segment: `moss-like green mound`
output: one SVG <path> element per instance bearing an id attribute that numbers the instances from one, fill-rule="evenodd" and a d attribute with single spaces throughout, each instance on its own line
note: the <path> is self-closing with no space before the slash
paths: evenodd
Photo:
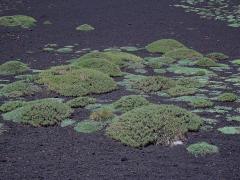
<path id="1" fill-rule="evenodd" d="M 203 58 L 199 60 L 196 62 L 196 66 L 197 65 L 201 67 L 216 67 L 220 65 L 217 63 L 215 63 L 217 62 L 209 58 Z"/>
<path id="2" fill-rule="evenodd" d="M 151 43 L 146 46 L 146 50 L 153 53 L 157 52 L 162 53 L 166 53 L 173 50 L 180 48 L 185 48 L 185 46 L 181 43 L 173 39 L 160 39 L 162 40 L 158 40 Z"/>
<path id="3" fill-rule="evenodd" d="M 130 96 L 125 96 L 121 97 L 118 101 L 114 102 L 113 105 L 115 109 L 122 112 L 126 112 L 129 111 L 138 107 L 149 105 L 150 103 L 147 99 L 142 96 L 138 95 L 128 95 Z"/>
<path id="4" fill-rule="evenodd" d="M 10 61 L 6 62 L 0 65 L 0 75 L 13 75 L 20 74 L 25 72 L 29 69 L 27 65 L 19 61 Z"/>
<path id="5" fill-rule="evenodd" d="M 205 142 L 198 142 L 200 143 L 191 144 L 190 147 L 189 145 L 187 149 L 189 153 L 193 154 L 195 156 L 205 156 L 203 155 L 218 153 L 219 151 L 217 146 L 209 144 Z"/>
<path id="6" fill-rule="evenodd" d="M 166 91 L 168 95 L 172 96 L 170 97 L 175 97 L 182 96 L 191 95 L 195 94 L 197 89 L 195 88 L 191 88 L 178 85 L 176 86 L 171 88 Z"/>
<path id="7" fill-rule="evenodd" d="M 218 101 L 225 102 L 232 102 L 236 101 L 238 97 L 237 96 L 236 94 L 232 93 L 222 93 L 224 94 L 220 94 L 217 98 Z"/>
<path id="8" fill-rule="evenodd" d="M 80 58 L 79 60 L 75 60 L 72 64 L 74 66 L 93 69 L 100 71 L 113 77 L 120 76 L 122 75 L 122 73 L 118 65 L 117 65 L 113 63 L 108 60 L 99 58 L 95 58 L 83 59 Z"/>
<path id="9" fill-rule="evenodd" d="M 122 67 L 126 66 L 129 62 L 142 62 L 143 60 L 142 58 L 133 54 L 128 53 L 119 51 L 108 51 L 104 52 L 96 52 L 88 53 L 82 56 L 78 59 L 79 61 L 84 59 L 97 58 L 104 59 L 109 61 L 113 63 Z"/>
<path id="10" fill-rule="evenodd" d="M 77 31 L 91 31 L 96 29 L 92 26 L 88 24 L 83 24 L 81 25 L 80 25 L 77 27 L 76 28 Z"/>
<path id="11" fill-rule="evenodd" d="M 0 17 L 0 26 L 13 27 L 21 26 L 19 27 L 23 28 L 29 28 L 36 25 L 34 24 L 37 22 L 33 17 L 22 15 L 15 15 L 13 16 L 4 16 Z"/>
<path id="12" fill-rule="evenodd" d="M 41 88 L 37 86 L 32 83 L 23 81 L 17 81 L 6 85 L 2 88 L 0 90 L 0 95 L 8 97 L 18 97 L 27 95 L 31 95 L 37 92 L 41 91 Z"/>
<path id="13" fill-rule="evenodd" d="M 101 122 L 87 120 L 85 121 L 79 122 L 74 128 L 75 131 L 82 133 L 92 133 L 100 130 L 104 127 L 103 126 Z"/>
<path id="14" fill-rule="evenodd" d="M 203 55 L 200 53 L 192 49 L 184 48 L 180 48 L 175 50 L 169 51 L 163 56 L 169 57 L 171 58 L 180 60 L 185 59 L 195 60 L 203 58 Z"/>
<path id="15" fill-rule="evenodd" d="M 174 141 L 183 138 L 185 134 L 189 131 L 197 131 L 202 124 L 202 120 L 199 116 L 177 106 L 171 105 L 150 105 L 144 106 L 129 111 L 122 115 L 110 125 L 106 130 L 106 134 L 112 138 L 118 140 L 124 144 L 134 147 L 141 147 L 145 146 L 149 144 L 154 144 L 158 143 L 163 144 L 169 144 Z"/>
<path id="16" fill-rule="evenodd" d="M 7 112 L 12 111 L 20 107 L 21 107 L 27 103 L 24 101 L 19 100 L 17 101 L 11 101 L 7 102 L 0 106 L 0 111 L 4 113 Z"/>
<path id="17" fill-rule="evenodd" d="M 229 126 L 225 126 L 227 127 L 220 128 L 218 129 L 221 133 L 231 135 L 236 134 L 240 134 L 240 127 L 238 126 L 239 127 Z"/>
<path id="18" fill-rule="evenodd" d="M 207 99 L 201 98 L 195 98 L 197 99 L 193 99 L 189 104 L 191 106 L 195 108 L 206 108 L 211 107 L 215 104 L 213 102 Z"/>
<path id="19" fill-rule="evenodd" d="M 210 53 L 206 55 L 206 57 L 211 59 L 215 61 L 225 60 L 229 58 L 228 56 L 222 53 L 218 52 L 212 52 L 214 53 Z"/>
<path id="20" fill-rule="evenodd" d="M 72 48 L 68 47 L 62 47 L 64 48 L 60 48 L 55 51 L 58 53 L 70 53 L 74 50 Z M 50 50 L 51 51 L 49 48 L 48 51 Z M 46 49 L 45 48 L 45 50 L 46 50 Z"/>
<path id="21" fill-rule="evenodd" d="M 73 67 L 67 66 L 58 66 L 44 71 L 39 74 L 39 78 L 38 83 L 42 84 L 47 85 L 50 90 L 55 91 L 62 95 L 67 96 L 81 96 L 91 94 L 98 94 L 102 93 L 109 92 L 116 89 L 117 87 L 115 81 L 107 75 L 101 72 L 96 70 L 83 68 L 77 69 Z"/>
<path id="22" fill-rule="evenodd" d="M 132 86 L 133 86 L 133 88 L 137 89 L 144 92 L 155 92 L 163 90 L 168 89 L 175 86 L 175 81 L 169 78 L 161 76 L 148 76 L 134 82 Z"/>
<path id="23" fill-rule="evenodd" d="M 113 119 L 114 115 L 112 111 L 106 108 L 107 109 L 102 108 L 104 109 L 100 109 L 95 111 L 91 113 L 90 118 L 91 120 L 96 121 L 103 121 L 101 122 L 107 121 Z"/>
<path id="24" fill-rule="evenodd" d="M 145 59 L 144 57 L 145 63 L 146 64 L 151 67 L 154 68 L 160 68 L 164 65 L 168 65 L 173 63 L 178 60 L 172 58 L 166 57 L 146 57 Z"/>
<path id="25" fill-rule="evenodd" d="M 66 102 L 66 105 L 67 103 L 70 107 L 75 108 L 84 107 L 90 104 L 94 104 L 96 101 L 96 99 L 95 98 L 87 97 L 79 97 L 75 98 Z"/>
<path id="26" fill-rule="evenodd" d="M 72 111 L 70 107 L 67 105 L 55 99 L 44 99 L 40 100 L 36 100 L 28 103 L 22 107 L 16 109 L 3 115 L 4 120 L 9 120 L 26 124 L 29 124 L 35 126 L 46 126 L 53 125 L 59 123 L 68 117 L 69 117 Z"/>

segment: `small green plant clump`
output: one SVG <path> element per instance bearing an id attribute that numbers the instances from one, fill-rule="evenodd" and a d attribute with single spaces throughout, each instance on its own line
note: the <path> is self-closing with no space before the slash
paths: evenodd
<path id="1" fill-rule="evenodd" d="M 185 48 L 185 46 L 181 43 L 173 39 L 160 39 L 162 40 L 158 40 L 151 43 L 146 46 L 146 50 L 153 53 L 159 52 L 157 53 L 166 53 L 173 50 L 181 48 Z"/>
<path id="2" fill-rule="evenodd" d="M 168 95 L 172 96 L 170 97 L 175 97 L 182 96 L 191 95 L 195 94 L 197 89 L 195 88 L 190 88 L 178 85 L 177 86 L 170 88 L 166 91 Z"/>
<path id="3" fill-rule="evenodd" d="M 9 101 L 0 106 L 0 111 L 3 113 L 12 111 L 18 108 L 24 106 L 22 105 L 26 105 L 27 102 L 19 100 L 15 101 Z"/>
<path id="4" fill-rule="evenodd" d="M 94 104 L 96 101 L 96 99 L 95 98 L 87 97 L 78 97 L 76 98 L 75 98 L 66 102 L 66 104 L 73 108 L 85 107 L 86 106 L 90 104 Z"/>
<path id="5" fill-rule="evenodd" d="M 46 85 L 50 90 L 55 91 L 62 95 L 67 96 L 82 96 L 95 93 L 96 94 L 98 94 L 112 91 L 116 89 L 117 87 L 115 81 L 106 74 L 102 73 L 102 72 L 91 69 L 81 68 L 77 69 L 73 67 L 67 66 L 56 66 L 44 71 L 39 74 L 39 78 L 38 83 Z"/>
<path id="6" fill-rule="evenodd" d="M 29 70 L 28 66 L 25 64 L 19 61 L 15 60 L 13 61 L 9 61 L 4 63 L 0 65 L 0 75 L 14 75 L 23 73 Z"/>
<path id="7" fill-rule="evenodd" d="M 203 55 L 200 53 L 192 49 L 184 48 L 180 48 L 178 49 L 174 49 L 176 50 L 169 51 L 163 56 L 168 57 L 179 60 L 187 59 L 192 60 L 197 60 L 203 58 Z"/>
<path id="8" fill-rule="evenodd" d="M 147 99 L 142 96 L 138 95 L 130 95 L 128 96 L 124 96 L 122 97 L 117 101 L 113 103 L 114 108 L 118 111 L 125 112 L 129 111 L 138 107 L 149 105 L 150 103 Z"/>
<path id="9" fill-rule="evenodd" d="M 238 98 L 236 94 L 232 93 L 222 93 L 224 94 L 220 94 L 217 98 L 218 101 L 225 102 L 233 102 L 237 100 Z"/>
<path id="10" fill-rule="evenodd" d="M 110 76 L 114 77 L 119 76 L 123 75 L 122 74 L 121 70 L 120 70 L 119 66 L 113 63 L 108 60 L 99 58 L 95 58 L 83 59 L 80 58 L 79 60 L 76 59 L 71 65 L 78 67 L 88 68 L 97 70 L 109 75 Z"/>
<path id="11" fill-rule="evenodd" d="M 78 123 L 77 124 L 74 128 L 75 131 L 82 133 L 91 133 L 101 130 L 103 127 L 102 123 L 100 122 L 88 120 L 84 120 L 86 121 L 82 121 Z"/>
<path id="12" fill-rule="evenodd" d="M 211 59 L 215 61 L 219 61 L 228 59 L 230 57 L 222 53 L 218 52 L 213 52 L 208 54 L 207 53 L 206 57 Z"/>
<path id="13" fill-rule="evenodd" d="M 101 122 L 107 121 L 113 119 L 114 115 L 112 111 L 108 109 L 103 109 L 105 108 L 97 110 L 93 112 L 92 112 L 90 116 L 90 120 L 96 121 L 100 121 L 98 122 L 103 121 Z"/>
<path id="14" fill-rule="evenodd" d="M 217 62 L 209 58 L 201 58 L 203 59 L 199 59 L 196 63 L 196 65 L 200 66 L 201 67 L 216 67 L 220 65 L 217 63 L 215 63 Z"/>
<path id="15" fill-rule="evenodd" d="M 41 91 L 41 88 L 36 85 L 32 84 L 34 83 L 27 82 L 20 80 L 22 81 L 17 81 L 6 85 L 2 88 L 0 90 L 0 95 L 8 97 L 18 97 L 22 96 L 31 95 L 37 92 Z"/>
<path id="16" fill-rule="evenodd" d="M 201 98 L 195 98 L 197 99 L 193 99 L 189 104 L 191 106 L 195 108 L 208 108 L 213 106 L 215 104 L 213 102 L 207 99 Z"/>
<path id="17" fill-rule="evenodd" d="M 64 47 L 57 49 L 56 52 L 59 53 L 70 53 L 74 50 L 72 48 L 68 47 Z M 53 51 L 48 48 L 48 52 L 50 50 L 51 51 Z M 46 49 L 45 48 L 45 50 L 46 50 Z"/>
<path id="18" fill-rule="evenodd" d="M 218 153 L 219 151 L 218 147 L 214 145 L 209 144 L 206 142 L 198 142 L 200 143 L 191 144 L 191 145 L 187 147 L 187 151 L 195 156 L 204 156 L 210 154 Z"/>
<path id="19" fill-rule="evenodd" d="M 33 17 L 22 15 L 14 15 L 12 16 L 4 16 L 0 17 L 0 26 L 12 27 L 16 27 L 20 26 L 22 28 L 30 28 L 34 26 L 35 26 L 36 22 L 37 22 Z"/>
<path id="20" fill-rule="evenodd" d="M 224 134 L 232 135 L 236 134 L 240 134 L 240 127 L 238 126 L 239 127 L 229 126 L 225 126 L 227 127 L 220 128 L 217 130 Z"/>
<path id="21" fill-rule="evenodd" d="M 54 125 L 61 122 L 62 121 L 69 117 L 72 112 L 72 109 L 67 105 L 63 103 L 58 100 L 52 99 L 44 99 L 40 100 L 37 100 L 30 102 L 23 106 L 7 113 L 3 115 L 4 120 L 9 120 L 26 124 L 29 124 L 33 126 L 45 126 Z"/>
<path id="22" fill-rule="evenodd" d="M 134 147 L 141 147 L 146 146 L 150 144 L 163 144 L 167 145 L 172 143 L 173 141 L 178 140 L 184 138 L 185 133 L 189 131 L 197 131 L 201 126 L 203 121 L 199 116 L 186 110 L 174 105 L 149 105 L 147 106 L 143 106 L 132 110 L 125 113 L 112 122 L 106 130 L 106 134 L 112 138 L 119 141 L 124 144 Z"/>
<path id="23" fill-rule="evenodd" d="M 77 27 L 76 28 L 77 31 L 91 31 L 96 29 L 92 26 L 88 24 L 83 24 L 81 25 L 80 25 Z"/>

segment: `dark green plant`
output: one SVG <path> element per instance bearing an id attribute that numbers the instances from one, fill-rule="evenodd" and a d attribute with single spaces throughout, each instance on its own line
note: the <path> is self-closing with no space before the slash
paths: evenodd
<path id="1" fill-rule="evenodd" d="M 167 145 L 174 141 L 184 138 L 184 135 L 189 131 L 197 131 L 200 127 L 202 125 L 202 121 L 200 117 L 186 110 L 174 105 L 148 105 L 137 108 L 127 112 L 119 117 L 115 120 L 109 126 L 106 130 L 106 134 L 112 138 L 119 141 L 124 144 L 134 147 L 141 147 L 146 146 L 150 144 L 162 144 Z"/>
<path id="2" fill-rule="evenodd" d="M 13 27 L 21 26 L 19 27 L 23 28 L 29 28 L 35 26 L 36 22 L 37 22 L 33 17 L 22 15 L 16 15 L 12 16 L 4 16 L 0 17 L 0 26 Z"/>
<path id="3" fill-rule="evenodd" d="M 223 93 L 221 94 L 217 97 L 218 102 L 219 101 L 224 102 L 233 102 L 237 100 L 238 98 L 238 96 L 236 94 L 232 93 Z"/>
<path id="4" fill-rule="evenodd" d="M 201 98 L 195 98 L 197 99 L 193 99 L 189 104 L 191 106 L 195 108 L 206 108 L 211 107 L 215 104 L 213 102 L 207 99 Z"/>
<path id="5" fill-rule="evenodd" d="M 114 108 L 118 111 L 125 112 L 126 112 L 141 106 L 149 105 L 150 103 L 145 97 L 138 95 L 131 95 L 127 96 L 124 96 L 122 97 L 117 101 L 113 103 Z"/>
<path id="6" fill-rule="evenodd" d="M 38 83 L 42 84 L 47 85 L 50 90 L 55 91 L 62 95 L 67 96 L 81 96 L 96 93 L 94 94 L 98 94 L 112 91 L 116 89 L 117 87 L 115 81 L 107 75 L 101 72 L 91 69 L 82 68 L 78 69 L 68 66 L 56 66 L 58 67 L 53 67 L 40 73 Z"/>
<path id="7" fill-rule="evenodd" d="M 104 121 L 102 122 L 107 121 L 113 119 L 114 115 L 112 111 L 106 108 L 107 109 L 102 108 L 104 109 L 95 110 L 97 111 L 92 112 L 90 116 L 90 120 L 97 121 Z"/>
<path id="8" fill-rule="evenodd" d="M 25 64 L 19 61 L 15 60 L 11 61 L 9 61 L 4 63 L 0 65 L 0 75 L 14 75 L 23 73 L 29 70 L 28 66 Z"/>
<path id="9" fill-rule="evenodd" d="M 217 63 L 215 63 L 217 62 L 209 58 L 201 58 L 203 59 L 199 59 L 196 63 L 196 65 L 203 67 L 215 67 L 220 65 Z"/>
<path id="10" fill-rule="evenodd" d="M 182 96 L 191 95 L 195 94 L 197 89 L 195 88 L 191 88 L 178 85 L 177 86 L 170 88 L 166 91 L 168 95 L 172 96 L 170 97 L 175 97 Z"/>
<path id="11" fill-rule="evenodd" d="M 73 108 L 85 107 L 86 106 L 90 104 L 94 104 L 96 101 L 96 99 L 95 98 L 87 97 L 78 97 L 76 98 L 75 98 L 66 102 L 66 104 Z"/>
<path id="12" fill-rule="evenodd" d="M 181 43 L 173 39 L 160 39 L 162 40 L 158 40 L 151 43 L 146 46 L 146 50 L 153 53 L 159 52 L 157 53 L 164 53 L 180 48 L 185 48 L 185 46 Z"/>
<path id="13" fill-rule="evenodd" d="M 184 48 L 180 48 L 175 50 L 169 51 L 163 56 L 168 57 L 170 57 L 171 58 L 180 60 L 185 59 L 195 60 L 203 58 L 203 55 L 196 51 L 192 49 Z"/>
<path id="14" fill-rule="evenodd" d="M 207 53 L 206 57 L 211 59 L 215 61 L 225 60 L 229 58 L 230 57 L 222 53 L 218 52 L 213 52 L 208 54 Z"/>
<path id="15" fill-rule="evenodd" d="M 23 106 L 24 104 L 25 106 L 27 102 L 19 100 L 15 101 L 9 101 L 0 106 L 0 111 L 4 113 L 7 112 L 11 111 Z"/>
<path id="16" fill-rule="evenodd" d="M 198 142 L 200 143 L 191 144 L 191 145 L 187 147 L 187 151 L 195 156 L 202 156 L 210 154 L 218 153 L 219 151 L 218 147 L 214 145 L 209 144 L 206 142 Z"/>

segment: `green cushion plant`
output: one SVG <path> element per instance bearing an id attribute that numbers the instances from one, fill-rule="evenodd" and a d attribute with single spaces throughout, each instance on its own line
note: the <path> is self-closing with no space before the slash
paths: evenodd
<path id="1" fill-rule="evenodd" d="M 166 91 L 168 95 L 172 96 L 170 97 L 175 97 L 182 96 L 191 95 L 195 94 L 197 89 L 195 88 L 190 88 L 178 85 L 177 86 L 170 88 Z"/>
<path id="2" fill-rule="evenodd" d="M 94 104 L 96 101 L 96 99 L 95 98 L 87 97 L 78 97 L 76 98 L 75 98 L 66 102 L 66 104 L 73 108 L 85 107 L 86 106 L 90 104 Z"/>
<path id="3" fill-rule="evenodd" d="M 206 57 L 211 59 L 215 61 L 225 60 L 229 58 L 228 56 L 222 53 L 218 52 L 214 52 L 207 54 Z"/>
<path id="4" fill-rule="evenodd" d="M 22 15 L 14 15 L 12 16 L 4 16 L 0 17 L 0 26 L 12 27 L 16 27 L 20 26 L 22 28 L 30 28 L 34 26 L 35 26 L 36 22 L 37 22 L 33 17 Z"/>
<path id="5" fill-rule="evenodd" d="M 25 64 L 19 61 L 15 60 L 11 61 L 9 61 L 4 63 L 0 65 L 0 75 L 14 75 L 23 73 L 29 70 L 28 66 Z"/>
<path id="6" fill-rule="evenodd" d="M 80 25 L 77 27 L 76 28 L 77 31 L 91 31 L 96 29 L 92 26 L 88 24 L 83 24 L 81 25 Z"/>
<path id="7" fill-rule="evenodd" d="M 165 54 L 163 55 L 166 57 L 168 57 L 179 60 L 185 59 L 196 60 L 203 58 L 203 55 L 196 51 L 192 49 L 184 48 L 180 48 L 178 49 L 174 49 L 176 50 L 169 51 Z"/>
<path id="8" fill-rule="evenodd" d="M 193 99 L 189 104 L 191 106 L 195 108 L 206 108 L 211 107 L 215 104 L 213 102 L 207 99 L 201 98 L 195 98 L 197 99 Z"/>
<path id="9" fill-rule="evenodd" d="M 210 154 L 218 153 L 219 151 L 218 147 L 214 145 L 209 144 L 205 142 L 198 142 L 200 143 L 191 144 L 191 145 L 187 147 L 187 151 L 195 156 L 202 156 Z"/>
<path id="10" fill-rule="evenodd" d="M 201 67 L 216 67 L 220 65 L 217 63 L 215 63 L 217 62 L 209 58 L 205 58 L 205 57 L 201 59 L 200 59 L 196 62 L 196 66 L 197 65 Z"/>
<path id="11" fill-rule="evenodd" d="M 233 102 L 237 100 L 238 98 L 236 94 L 232 93 L 224 93 L 220 94 L 217 98 L 218 101 L 225 102 Z"/>
<path id="12" fill-rule="evenodd" d="M 112 111 L 106 108 L 101 108 L 103 109 L 99 109 L 95 111 L 90 114 L 90 120 L 97 121 L 102 121 L 102 122 L 111 120 L 112 118 L 113 120 L 114 115 Z"/>
<path id="13" fill-rule="evenodd" d="M 27 103 L 27 102 L 19 100 L 15 101 L 9 101 L 5 103 L 0 106 L 0 111 L 4 113 L 7 112 L 14 110 L 20 107 L 21 107 Z"/>
<path id="14" fill-rule="evenodd" d="M 137 108 L 127 112 L 119 117 L 115 120 L 109 126 L 106 130 L 106 134 L 112 138 L 119 141 L 124 144 L 134 147 L 141 147 L 146 146 L 150 144 L 163 144 L 165 145 L 170 144 L 174 141 L 184 138 L 184 135 L 189 131 L 197 131 L 202 124 L 202 119 L 197 115 L 179 107 L 174 105 L 149 105 Z"/>

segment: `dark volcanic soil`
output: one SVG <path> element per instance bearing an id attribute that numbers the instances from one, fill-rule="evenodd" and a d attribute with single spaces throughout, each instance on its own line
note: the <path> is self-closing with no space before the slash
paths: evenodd
<path id="1" fill-rule="evenodd" d="M 0 27 L 0 58 L 1 62 L 20 57 L 25 62 L 29 63 L 31 67 L 39 69 L 64 62 L 74 55 L 58 55 L 50 54 L 41 51 L 44 45 L 50 43 L 56 43 L 63 46 L 78 43 L 80 48 L 101 49 L 114 46 L 136 45 L 143 46 L 152 41 L 163 38 L 174 38 L 203 53 L 214 51 L 224 52 L 233 58 L 240 57 L 240 28 L 231 28 L 221 22 L 200 19 L 198 15 L 185 13 L 182 9 L 175 8 L 170 6 L 175 1 L 163 0 L 82 0 L 43 0 L 39 1 L 23 0 L 23 3 L 15 6 L 11 5 L 13 9 L 0 11 L 0 16 L 5 15 L 23 14 L 30 15 L 39 20 L 39 24 L 31 30 L 11 29 Z M 198 158 L 189 155 L 186 150 L 186 146 L 169 147 L 151 146 L 140 150 L 124 146 L 104 136 L 102 132 L 91 134 L 83 134 L 77 133 L 71 128 L 52 127 L 42 128 L 36 128 L 6 122 L 9 131 L 0 136 L 0 179 L 6 180 L 17 179 L 64 179 L 160 179 L 209 179 L 213 180 L 226 179 L 240 179 L 240 149 L 239 136 L 229 136 L 223 135 L 216 131 L 196 134 L 190 134 L 187 143 L 192 143 L 206 140 L 217 145 L 220 150 L 219 154 Z M 85 23 L 93 25 L 97 30 L 85 34 L 74 31 L 76 26 Z M 111 98 L 128 93 L 126 92 L 118 92 L 110 94 Z M 54 25 L 46 26 L 41 23 L 46 20 L 50 20 Z M 7 0 L 2 4 L 10 4 Z M 30 49 L 33 53 L 26 53 Z M 0 6 L 0 10 L 2 10 L 4 6 Z"/>

